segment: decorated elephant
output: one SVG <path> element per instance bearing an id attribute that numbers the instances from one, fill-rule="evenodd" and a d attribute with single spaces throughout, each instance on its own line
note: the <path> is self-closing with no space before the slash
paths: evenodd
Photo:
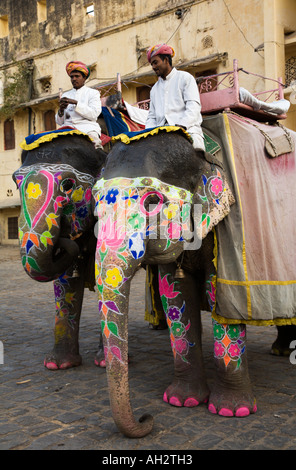
<path id="1" fill-rule="evenodd" d="M 93 212 L 92 187 L 101 170 L 106 158 L 105 151 L 95 149 L 89 138 L 77 130 L 69 129 L 60 129 L 52 133 L 30 136 L 23 143 L 22 166 L 12 175 L 20 191 L 21 205 L 21 212 L 19 220 L 19 237 L 22 264 L 27 274 L 33 279 L 40 282 L 53 281 L 56 306 L 56 316 L 54 332 L 55 340 L 53 351 L 46 356 L 44 363 L 48 369 L 63 369 L 80 365 L 81 361 L 78 339 L 80 316 L 85 286 L 94 291 L 94 258 L 96 239 L 94 234 L 95 218 Z"/>
<path id="2" fill-rule="evenodd" d="M 270 258 L 263 268 L 267 280 L 260 280 L 260 255 L 256 264 L 249 250 L 249 241 L 252 237 L 243 222 L 242 214 L 245 209 L 240 183 L 249 185 L 248 174 L 240 181 L 240 167 L 235 165 L 234 151 L 239 152 L 231 140 L 239 130 L 240 120 L 226 114 L 205 119 L 204 127 L 209 139 L 210 153 L 195 151 L 184 132 L 178 128 L 161 128 L 148 132 L 118 136 L 114 140 L 116 144 L 108 156 L 103 175 L 93 188 L 93 194 L 96 201 L 95 213 L 98 217 L 96 260 L 96 279 L 112 414 L 115 422 L 122 433 L 130 437 L 143 437 L 152 430 L 153 418 L 146 414 L 137 421 L 134 416 L 129 396 L 128 371 L 128 308 L 131 280 L 139 264 L 158 265 L 159 292 L 167 321 L 174 360 L 174 379 L 164 392 L 164 401 L 175 406 L 193 407 L 206 402 L 211 413 L 226 416 L 243 417 L 256 412 L 257 407 L 248 372 L 246 333 L 246 324 L 280 325 L 295 324 L 295 303 L 290 295 L 296 284 L 289 281 L 294 265 L 284 275 L 286 282 L 274 278 L 270 282 L 268 277 L 274 267 Z M 212 391 L 208 389 L 202 354 L 200 309 L 212 310 L 214 342 L 215 383 Z M 247 166 L 253 179 L 250 136 L 244 140 L 249 149 Z M 276 165 L 286 165 L 279 161 L 263 162 L 275 171 Z M 282 288 L 286 293 L 272 305 Z M 256 208 L 251 206 L 255 226 L 256 217 Z M 249 132 L 249 128 L 240 131 L 243 138 Z M 254 268 L 259 281 L 252 279 Z M 257 229 L 257 245 L 261 245 Z M 283 263 L 288 258 L 283 253 Z M 222 161 L 222 155 L 230 157 Z M 267 306 L 266 295 L 271 302 Z"/>

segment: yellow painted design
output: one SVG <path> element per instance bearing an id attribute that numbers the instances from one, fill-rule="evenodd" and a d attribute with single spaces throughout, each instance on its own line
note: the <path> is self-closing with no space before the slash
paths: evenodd
<path id="1" fill-rule="evenodd" d="M 28 185 L 26 192 L 29 198 L 38 199 L 39 197 L 42 193 L 42 191 L 39 183 L 34 184 L 33 182 L 30 182 Z"/>

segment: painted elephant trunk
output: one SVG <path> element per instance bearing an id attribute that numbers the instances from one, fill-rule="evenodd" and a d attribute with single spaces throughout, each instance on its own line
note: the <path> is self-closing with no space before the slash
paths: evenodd
<path id="1" fill-rule="evenodd" d="M 149 415 L 143 415 L 137 423 L 134 416 L 130 402 L 128 371 L 128 310 L 130 286 L 131 281 L 135 268 L 131 260 L 128 270 L 119 265 L 112 264 L 112 257 L 107 254 L 104 259 L 104 265 L 96 263 L 97 281 L 99 296 L 99 306 L 101 318 L 101 324 L 104 346 L 104 350 L 109 389 L 110 402 L 113 418 L 120 431 L 128 437 L 135 438 L 143 437 L 151 432 L 153 425 L 153 418 Z"/>
<path id="2" fill-rule="evenodd" d="M 144 414 L 137 422 L 133 414 L 130 402 L 127 365 L 121 369 L 120 373 L 114 373 L 110 371 L 107 371 L 108 379 L 108 384 L 110 392 L 110 401 L 113 419 L 120 432 L 130 438 L 140 438 L 145 436 L 150 433 L 153 427 L 153 417 L 148 414 Z"/>

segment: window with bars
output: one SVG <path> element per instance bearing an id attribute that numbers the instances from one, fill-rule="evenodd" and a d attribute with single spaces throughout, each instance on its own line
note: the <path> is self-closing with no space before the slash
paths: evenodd
<path id="1" fill-rule="evenodd" d="M 286 60 L 285 67 L 285 81 L 288 86 L 294 81 L 296 80 L 296 57 L 294 56 L 293 56 Z"/>
<path id="2" fill-rule="evenodd" d="M 8 239 L 18 239 L 18 217 L 8 217 Z"/>
<path id="3" fill-rule="evenodd" d="M 11 119 L 7 119 L 4 123 L 4 150 L 8 150 L 15 149 L 15 138 L 14 121 Z"/>

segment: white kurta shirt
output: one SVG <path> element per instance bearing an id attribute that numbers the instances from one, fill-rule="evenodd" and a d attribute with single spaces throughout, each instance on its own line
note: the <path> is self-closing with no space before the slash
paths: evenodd
<path id="1" fill-rule="evenodd" d="M 199 92 L 196 81 L 192 75 L 184 71 L 179 71 L 174 67 L 168 76 L 164 79 L 160 77 L 152 89 L 150 95 L 150 107 L 145 127 L 150 128 L 166 125 L 184 125 L 193 139 L 193 147 L 204 149 L 204 140 L 201 126 L 202 120 L 200 98 Z"/>
<path id="2" fill-rule="evenodd" d="M 101 133 L 101 129 L 97 121 L 98 116 L 100 115 L 102 109 L 100 95 L 100 91 L 84 86 L 76 90 L 75 88 L 63 93 L 62 97 L 65 97 L 73 99 L 77 101 L 77 105 L 69 104 L 64 111 L 64 115 L 60 117 L 57 112 L 56 117 L 56 121 L 59 126 L 73 126 L 82 132 L 86 133 L 93 132 L 97 132 L 100 137 Z"/>

